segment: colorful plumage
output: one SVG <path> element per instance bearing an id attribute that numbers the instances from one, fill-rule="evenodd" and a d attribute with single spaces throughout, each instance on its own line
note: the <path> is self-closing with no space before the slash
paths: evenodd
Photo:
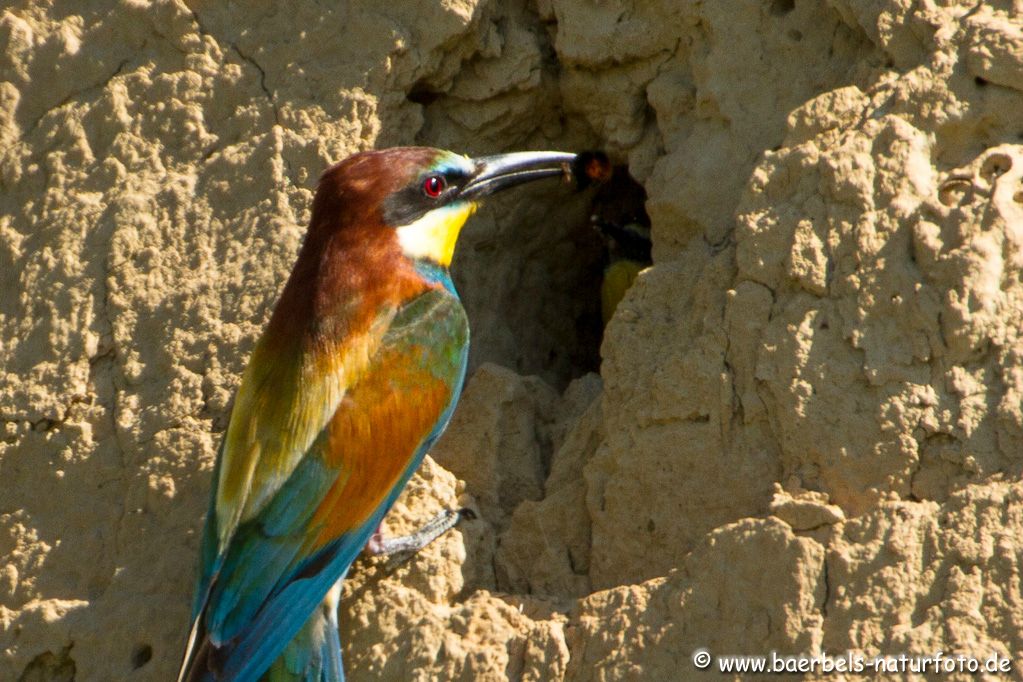
<path id="1" fill-rule="evenodd" d="M 192 625 L 178 681 L 302 680 L 312 682 L 343 680 L 336 616 L 342 578 L 451 416 L 465 377 L 469 326 L 448 271 L 459 230 L 484 195 L 530 180 L 569 174 L 574 155 L 550 152 L 520 153 L 473 159 L 430 148 L 400 148 L 357 154 L 329 169 L 322 178 L 313 204 L 311 224 L 288 282 L 245 370 L 215 466 L 210 508 L 204 529 Z"/>

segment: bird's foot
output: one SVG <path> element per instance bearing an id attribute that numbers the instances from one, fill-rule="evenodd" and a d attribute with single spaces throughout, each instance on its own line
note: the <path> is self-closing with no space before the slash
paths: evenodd
<path id="1" fill-rule="evenodd" d="M 384 538 L 379 528 L 372 535 L 366 545 L 366 552 L 371 555 L 378 556 L 387 556 L 402 553 L 413 554 L 419 551 L 443 534 L 455 526 L 462 518 L 471 519 L 476 517 L 475 512 L 468 508 L 463 508 L 458 510 L 444 510 L 416 531 L 408 535 L 389 538 Z"/>

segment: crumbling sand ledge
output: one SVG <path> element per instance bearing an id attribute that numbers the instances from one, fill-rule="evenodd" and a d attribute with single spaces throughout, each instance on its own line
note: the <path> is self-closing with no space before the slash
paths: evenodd
<path id="1" fill-rule="evenodd" d="M 585 354 L 570 322 L 583 284 L 570 269 L 572 229 L 585 210 L 585 197 L 515 199 L 480 214 L 463 247 L 457 276 L 474 323 L 476 372 L 450 431 L 387 522 L 396 531 L 451 505 L 470 502 L 483 513 L 403 566 L 359 562 L 342 613 L 350 679 L 677 679 L 697 676 L 688 656 L 699 646 L 717 653 L 838 652 L 1007 654 L 1023 676 L 1023 598 L 1021 594 L 1023 415 L 1023 19 L 1009 2 L 863 1 L 659 2 L 391 3 L 380 9 L 327 9 L 314 2 L 259 4 L 21 0 L 0 13 L 0 680 L 166 680 L 174 670 L 185 633 L 196 549 L 212 458 L 242 366 L 297 250 L 318 171 L 358 148 L 419 142 L 477 153 L 517 148 L 609 148 L 648 188 L 657 262 L 631 291 L 605 334 L 600 380 L 590 374 L 560 393 L 544 383 L 561 386 Z"/>

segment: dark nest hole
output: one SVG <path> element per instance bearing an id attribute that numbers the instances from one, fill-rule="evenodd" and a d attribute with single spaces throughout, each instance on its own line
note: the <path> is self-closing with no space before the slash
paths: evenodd
<path id="1" fill-rule="evenodd" d="M 471 319 L 473 339 L 469 375 L 483 362 L 494 362 L 511 368 L 524 375 L 537 375 L 561 390 L 574 378 L 599 370 L 604 324 L 602 313 L 602 286 L 608 266 L 624 257 L 637 257 L 649 265 L 649 221 L 644 210 L 645 190 L 629 176 L 626 166 L 616 166 L 609 182 L 580 191 L 554 183 L 525 188 L 491 202 L 465 230 L 454 265 L 454 277 Z M 637 226 L 646 233 L 646 244 L 637 250 L 631 235 Z"/>

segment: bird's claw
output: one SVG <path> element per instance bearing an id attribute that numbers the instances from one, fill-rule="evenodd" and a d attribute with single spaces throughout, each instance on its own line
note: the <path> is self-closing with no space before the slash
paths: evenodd
<path id="1" fill-rule="evenodd" d="M 476 518 L 476 513 L 467 507 L 456 510 L 444 510 L 424 525 L 409 535 L 388 538 L 384 538 L 379 529 L 371 536 L 366 546 L 366 553 L 375 556 L 387 556 L 397 554 L 413 554 L 419 551 L 456 525 L 463 518 L 472 520 Z"/>

